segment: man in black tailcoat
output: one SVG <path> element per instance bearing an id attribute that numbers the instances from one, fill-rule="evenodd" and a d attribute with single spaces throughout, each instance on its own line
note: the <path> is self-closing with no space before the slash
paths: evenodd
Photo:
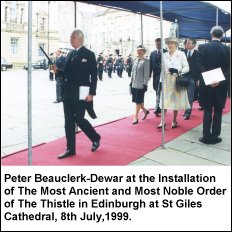
<path id="1" fill-rule="evenodd" d="M 201 143 L 210 144 L 214 144 L 218 143 L 223 140 L 219 137 L 221 133 L 222 113 L 225 106 L 226 101 L 228 92 L 228 85 L 230 77 L 230 53 L 228 48 L 220 42 L 220 40 L 224 32 L 221 26 L 214 26 L 211 30 L 212 41 L 206 44 L 200 45 L 198 50 L 199 50 L 202 60 L 199 64 L 200 70 L 201 72 L 208 71 L 218 68 L 221 68 L 224 75 L 226 79 L 225 81 L 217 82 L 206 86 L 203 79 L 200 80 L 199 87 L 199 91 L 200 103 L 204 110 L 203 127 L 203 137 L 199 139 Z"/>
<path id="2" fill-rule="evenodd" d="M 72 46 L 74 50 L 68 54 L 65 66 L 63 71 L 58 69 L 56 65 L 53 65 L 53 69 L 55 73 L 61 72 L 64 78 L 63 89 L 63 101 L 65 121 L 65 130 L 67 142 L 67 149 L 65 153 L 58 156 L 59 159 L 68 157 L 76 154 L 75 127 L 75 122 L 92 142 L 92 152 L 96 151 L 100 144 L 100 136 L 95 130 L 89 122 L 89 121 L 84 118 L 86 109 L 89 110 L 90 106 L 93 106 L 93 98 L 96 94 L 97 78 L 97 68 L 96 59 L 94 53 L 83 46 L 84 40 L 84 35 L 82 31 L 78 30 L 74 30 L 70 37 L 70 41 Z M 85 98 L 85 100 L 81 100 L 79 96 L 80 88 L 84 86 L 89 88 L 89 92 Z"/>

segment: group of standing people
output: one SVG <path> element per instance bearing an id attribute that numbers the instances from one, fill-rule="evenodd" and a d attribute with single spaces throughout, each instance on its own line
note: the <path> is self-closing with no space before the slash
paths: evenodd
<path id="1" fill-rule="evenodd" d="M 190 37 L 187 41 L 185 52 L 178 50 L 179 40 L 176 38 L 170 38 L 164 39 L 168 49 L 161 51 L 161 39 L 155 40 L 157 49 L 150 56 L 150 60 L 145 57 L 146 49 L 141 45 L 137 47 L 137 57 L 134 61 L 130 61 L 131 73 L 131 81 L 130 85 L 132 96 L 132 101 L 136 103 L 136 111 L 133 122 L 134 125 L 139 122 L 138 116 L 141 109 L 145 112 L 141 120 L 145 120 L 149 112 L 144 105 L 144 96 L 148 86 L 149 79 L 153 78 L 153 87 L 156 92 L 156 104 L 155 113 L 157 117 L 161 112 L 161 105 L 164 105 L 164 121 L 161 121 L 157 128 L 166 127 L 165 117 L 167 110 L 173 110 L 173 117 L 171 127 L 176 129 L 177 123 L 178 110 L 185 109 L 184 117 L 187 121 L 190 118 L 195 89 L 199 91 L 199 101 L 204 110 L 203 125 L 203 136 L 200 141 L 206 144 L 215 144 L 223 141 L 220 137 L 222 117 L 222 112 L 225 105 L 229 85 L 228 84 L 230 76 L 230 55 L 229 48 L 221 43 L 220 39 L 223 35 L 223 28 L 216 26 L 211 29 L 212 41 L 206 44 L 200 45 L 198 51 L 195 50 L 196 41 Z M 85 117 L 86 110 L 92 118 L 97 118 L 93 108 L 93 99 L 96 94 L 97 80 L 97 74 L 102 80 L 102 71 L 99 75 L 99 71 L 104 69 L 104 60 L 99 56 L 96 61 L 95 54 L 84 46 L 84 33 L 79 30 L 75 30 L 71 33 L 70 42 L 74 50 L 69 53 L 67 57 L 63 57 L 60 50 L 56 50 L 56 59 L 52 69 L 56 76 L 57 86 L 57 102 L 63 102 L 65 121 L 65 130 L 67 143 L 65 152 L 57 157 L 60 159 L 76 155 L 75 125 L 79 126 L 82 130 L 92 142 L 92 146 L 91 151 L 95 151 L 99 148 L 101 137 L 96 131 Z M 216 82 L 206 86 L 200 73 L 211 70 L 221 68 L 226 80 L 221 82 Z M 188 73 L 191 79 L 187 88 L 177 88 L 176 81 L 178 75 Z M 113 69 L 114 62 L 111 54 L 106 62 L 109 78 Z M 81 86 L 89 89 L 85 99 L 80 99 Z M 164 100 L 163 104 L 159 99 L 163 90 Z"/>
<path id="2" fill-rule="evenodd" d="M 131 55 L 131 54 L 124 60 L 122 57 L 122 55 L 118 55 L 118 57 L 114 59 L 112 54 L 108 54 L 110 55 L 106 57 L 103 57 L 103 52 L 102 52 L 98 55 L 97 59 L 97 63 L 98 77 L 101 82 L 103 79 L 103 71 L 105 71 L 108 75 L 109 78 L 112 78 L 112 72 L 116 72 L 118 77 L 120 78 L 124 77 L 122 75 L 124 70 L 128 73 L 128 77 L 131 77 L 131 73 L 132 69 L 133 59 Z"/>
<path id="3" fill-rule="evenodd" d="M 162 126 L 166 127 L 166 123 L 165 119 L 167 110 L 173 110 L 173 116 L 171 128 L 178 127 L 177 118 L 179 110 L 185 110 L 183 116 L 185 120 L 189 120 L 191 116 L 193 103 L 197 96 L 200 106 L 204 109 L 203 124 L 203 137 L 199 139 L 201 143 L 210 144 L 215 144 L 222 141 L 220 137 L 221 129 L 222 113 L 228 94 L 228 84 L 230 76 L 230 55 L 229 48 L 221 43 L 220 40 L 223 35 L 223 29 L 219 26 L 214 26 L 211 31 L 212 40 L 208 43 L 199 46 L 198 51 L 195 48 L 196 44 L 196 40 L 192 38 L 186 39 L 186 48 L 182 51 L 178 49 L 179 41 L 177 38 L 166 38 L 165 40 L 168 50 L 161 51 L 161 41 L 158 37 L 155 41 L 157 49 L 150 54 L 150 61 L 144 57 L 146 51 L 143 46 L 138 46 L 137 50 L 138 56 L 133 63 L 131 84 L 132 101 L 136 103 L 136 112 L 132 124 L 138 124 L 138 114 L 141 108 L 144 113 L 142 120 L 146 118 L 149 112 L 144 106 L 144 95 L 147 89 L 149 79 L 152 77 L 153 81 L 153 87 L 156 93 L 156 104 L 154 113 L 158 116 L 161 112 L 161 108 L 162 102 L 160 102 L 162 90 L 164 95 L 164 121 L 161 121 L 157 128 L 159 130 Z M 221 82 L 216 82 L 210 85 L 205 85 L 202 75 L 202 72 L 213 70 L 217 68 L 221 68 L 226 80 Z M 178 88 L 176 84 L 177 76 L 188 74 L 188 87 Z M 163 62 L 161 62 L 162 56 L 163 53 Z"/>

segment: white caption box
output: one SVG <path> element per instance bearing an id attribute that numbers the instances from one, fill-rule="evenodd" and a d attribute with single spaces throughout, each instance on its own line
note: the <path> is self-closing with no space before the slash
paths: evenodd
<path id="1" fill-rule="evenodd" d="M 168 167 L 134 167 L 130 166 L 122 167 L 64 167 L 8 167 L 2 166 L 1 215 L 2 229 L 5 231 L 85 231 L 89 230 L 96 231 L 109 231 L 113 230 L 122 231 L 191 231 L 216 231 L 229 230 L 231 226 L 231 167 L 176 167 L 172 166 Z M 200 175 L 205 176 L 215 176 L 217 182 L 189 182 L 185 183 L 181 182 L 175 183 L 176 182 L 160 183 L 158 180 L 159 174 L 165 176 L 171 176 L 188 174 L 192 176 Z M 22 221 L 6 220 L 12 216 L 6 212 L 17 215 L 21 212 L 28 214 L 48 214 L 53 216 L 57 221 Z M 66 176 L 81 176 L 78 182 L 69 182 L 57 183 L 43 182 L 45 183 L 34 182 L 34 178 L 35 174 L 42 174 L 47 181 L 49 176 Z M 116 202 L 139 202 L 136 204 L 131 203 L 131 208 L 102 208 L 103 205 L 108 206 L 109 201 Z M 32 176 L 29 182 L 12 182 L 12 180 L 16 180 L 18 175 Z M 123 176 L 120 182 L 106 182 L 105 176 Z M 139 175 L 151 176 L 155 182 L 139 182 Z M 75 194 L 76 189 L 88 189 L 89 195 L 80 196 Z M 112 195 L 112 189 L 125 189 L 125 195 Z M 103 189 L 101 193 L 107 194 L 106 188 L 108 190 L 108 195 L 95 195 L 94 189 Z M 80 182 L 85 176 L 90 177 L 91 173 L 93 182 Z M 8 179 L 4 182 L 5 174 L 16 175 L 15 179 Z M 126 183 L 126 176 L 132 176 L 136 182 Z M 31 208 L 20 208 L 20 201 L 25 207 L 25 202 L 30 202 Z M 31 189 L 30 194 L 26 194 L 20 195 L 20 189 L 25 194 L 25 187 Z M 94 206 L 99 207 L 93 209 L 89 205 L 94 198 Z M 66 220 L 62 222 L 61 217 L 63 212 L 66 216 Z M 13 200 L 14 201 L 14 208 L 8 208 Z M 223 191 L 215 191 L 215 189 L 226 189 L 223 196 Z M 150 202 L 154 202 L 153 208 L 148 207 Z M 54 208 L 43 208 L 43 206 L 57 206 Z M 172 191 L 173 195 L 168 195 L 169 187 Z M 82 202 L 87 202 L 89 208 L 82 208 L 86 205 Z M 14 195 L 7 195 L 13 189 Z M 116 218 L 119 220 L 112 220 L 112 213 Z M 72 208 L 71 202 L 74 202 L 76 207 Z M 129 214 L 129 220 L 123 220 L 122 218 L 126 219 Z M 143 208 L 143 201 L 147 207 Z M 166 194 L 162 191 L 166 188 Z M 88 220 L 80 220 L 86 217 Z M 56 205 L 63 206 L 61 209 Z M 212 195 L 215 192 L 220 194 Z M 172 200 L 172 207 L 169 205 Z M 97 179 L 102 182 L 94 181 Z M 200 194 L 197 194 L 197 188 Z M 130 193 L 131 191 L 132 195 L 126 195 Z M 208 193 L 202 195 L 203 192 Z M 49 193 L 51 195 L 43 195 Z M 106 220 L 108 216 L 110 220 Z M 69 195 L 71 189 L 71 195 Z"/>

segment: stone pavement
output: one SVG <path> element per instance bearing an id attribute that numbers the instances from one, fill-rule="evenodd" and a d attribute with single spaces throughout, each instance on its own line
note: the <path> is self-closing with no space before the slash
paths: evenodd
<path id="1" fill-rule="evenodd" d="M 27 148 L 27 72 L 24 70 L 10 70 L 6 72 L 1 72 L 1 143 L 1 154 L 2 156 Z M 63 103 L 54 104 L 56 94 L 55 93 L 55 81 L 49 81 L 48 71 L 38 70 L 32 71 L 32 120 L 32 139 L 33 145 L 51 141 L 65 136 L 64 125 Z M 130 77 L 129 79 L 124 71 L 123 78 L 118 78 L 114 72 L 113 74 L 113 78 L 110 80 L 104 72 L 103 81 L 98 81 L 97 95 L 94 99 L 94 106 L 98 119 L 92 120 L 87 113 L 86 117 L 94 126 L 113 121 L 134 114 L 135 110 L 135 105 L 131 101 L 131 97 L 129 94 L 129 89 Z M 154 108 L 155 95 L 150 81 L 150 86 L 145 98 L 145 105 L 149 108 Z"/>
<path id="2" fill-rule="evenodd" d="M 203 145 L 198 140 L 201 135 L 202 126 L 197 127 L 165 145 L 165 149 L 159 148 L 147 154 L 129 165 L 230 165 L 230 159 L 231 147 L 230 143 L 231 135 L 231 127 L 230 112 L 223 117 L 222 143 L 215 145 Z M 6 72 L 1 72 L 1 156 L 27 148 L 27 72 L 24 70 L 10 70 Z M 33 120 L 32 137 L 33 145 L 51 141 L 65 136 L 64 129 L 64 123 L 63 108 L 62 104 L 54 104 L 55 96 L 55 81 L 49 81 L 48 71 L 32 71 L 32 112 Z M 135 106 L 131 101 L 129 94 L 129 87 L 130 79 L 124 71 L 123 78 L 118 78 L 115 73 L 111 80 L 104 73 L 103 80 L 98 82 L 97 95 L 94 100 L 95 108 L 98 118 L 93 120 L 86 116 L 94 126 L 116 120 L 134 114 Z M 150 80 L 148 91 L 145 97 L 145 106 L 148 108 L 154 108 L 155 94 L 152 88 L 152 83 Z M 154 123 L 158 125 L 160 119 L 154 117 Z M 154 116 L 151 113 L 148 117 Z"/>
<path id="3" fill-rule="evenodd" d="M 165 144 L 165 148 L 160 147 L 149 153 L 137 160 L 130 164 L 134 166 L 151 165 L 206 165 L 204 166 L 211 165 L 216 166 L 227 165 L 231 165 L 231 113 L 227 113 L 227 114 L 223 116 L 222 131 L 221 137 L 223 140 L 222 142 L 215 145 L 206 145 L 199 142 L 199 139 L 202 135 L 202 125 L 196 127 L 173 140 Z"/>

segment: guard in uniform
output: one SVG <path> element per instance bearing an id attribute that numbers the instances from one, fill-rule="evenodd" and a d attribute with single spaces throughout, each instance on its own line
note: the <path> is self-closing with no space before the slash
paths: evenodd
<path id="1" fill-rule="evenodd" d="M 116 68 L 118 77 L 122 78 L 122 76 L 124 65 L 124 61 L 121 54 L 120 56 L 119 54 L 119 57 L 116 61 Z"/>
<path id="2" fill-rule="evenodd" d="M 113 65 L 113 61 L 112 54 L 110 54 L 109 57 L 106 62 L 106 65 L 108 73 L 108 77 L 111 78 L 112 78 Z"/>
<path id="3" fill-rule="evenodd" d="M 132 68 L 133 64 L 133 59 L 131 55 L 132 54 L 130 54 L 127 59 L 126 64 L 126 70 L 128 74 L 128 77 L 131 77 Z"/>
<path id="4" fill-rule="evenodd" d="M 63 98 L 62 100 L 62 80 L 63 82 L 62 77 L 63 79 L 62 75 L 62 72 L 60 72 L 55 74 L 56 86 L 56 101 L 54 101 L 54 103 L 58 103 L 62 102 Z M 56 57 L 55 59 L 55 63 L 59 70 L 64 70 L 65 63 L 66 61 L 66 57 L 63 56 L 60 49 L 58 49 L 55 53 Z"/>
<path id="5" fill-rule="evenodd" d="M 104 53 L 100 53 L 97 59 L 97 68 L 99 80 L 102 81 L 103 75 L 103 58 L 102 54 Z"/>

